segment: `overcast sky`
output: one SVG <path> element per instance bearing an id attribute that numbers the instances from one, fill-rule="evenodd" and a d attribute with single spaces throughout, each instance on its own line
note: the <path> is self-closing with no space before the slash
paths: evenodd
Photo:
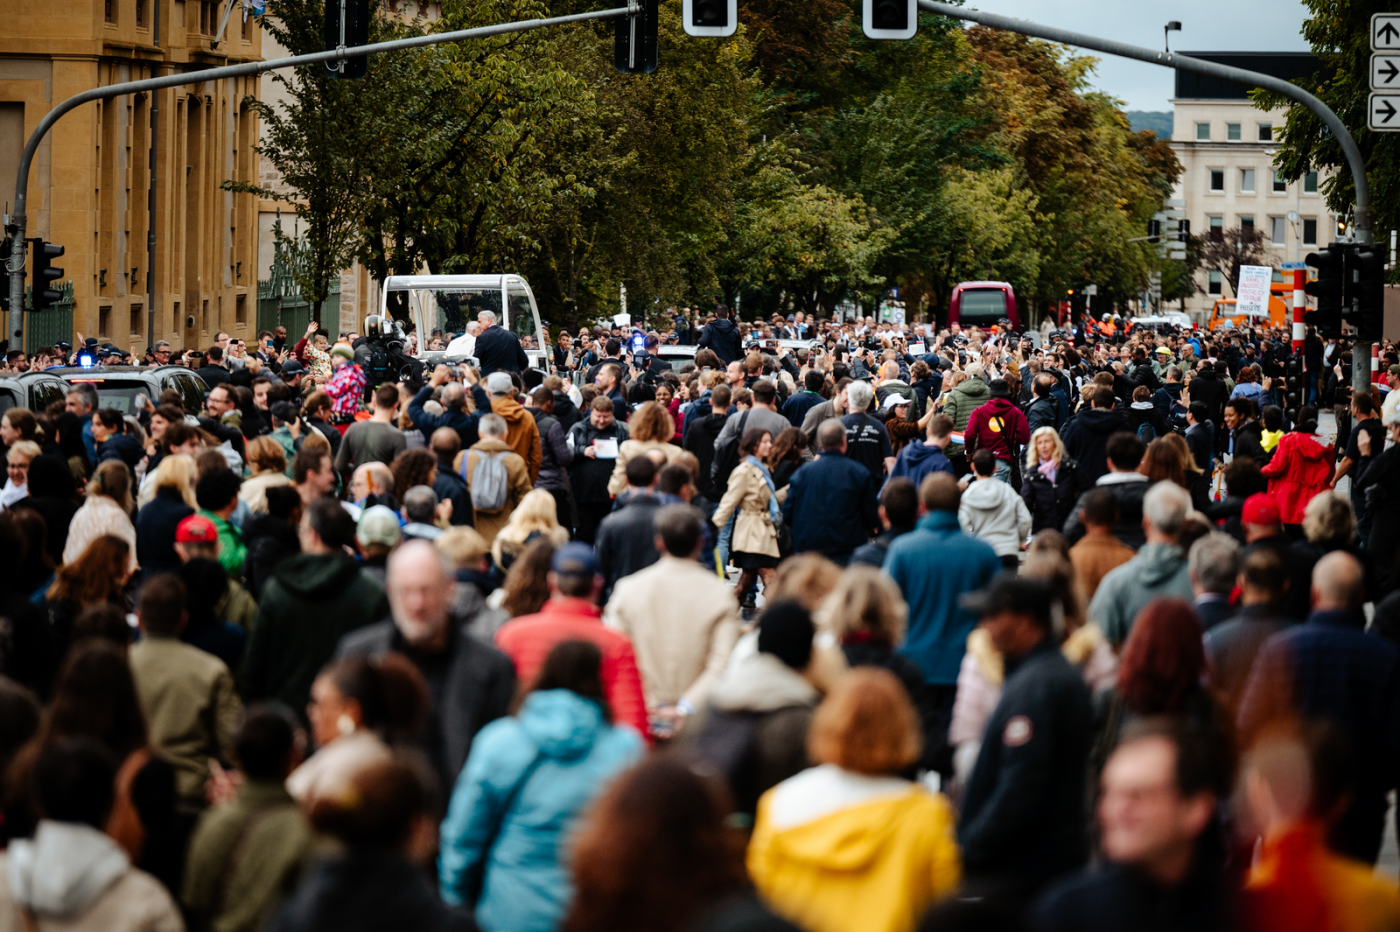
<path id="1" fill-rule="evenodd" d="M 970 7 L 1155 49 L 1162 48 L 1164 24 L 1172 19 L 1182 22 L 1182 31 L 1171 33 L 1171 48 L 1178 51 L 1309 51 L 1299 30 L 1307 12 L 1300 0 L 1157 0 L 1151 4 L 1124 0 L 967 0 Z M 1175 76 L 1170 69 L 1126 59 L 1100 55 L 1096 78 L 1097 86 L 1123 100 L 1127 110 L 1169 111 Z"/>

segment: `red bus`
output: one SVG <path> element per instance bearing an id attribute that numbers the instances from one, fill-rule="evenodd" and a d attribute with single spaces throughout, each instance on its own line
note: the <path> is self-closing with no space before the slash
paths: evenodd
<path id="1" fill-rule="evenodd" d="M 1010 283 L 993 281 L 960 282 L 954 289 L 950 300 L 948 324 L 958 324 L 964 329 L 975 327 L 987 332 L 1002 319 L 1010 320 L 1012 332 L 1021 332 L 1021 326 L 1014 291 Z"/>

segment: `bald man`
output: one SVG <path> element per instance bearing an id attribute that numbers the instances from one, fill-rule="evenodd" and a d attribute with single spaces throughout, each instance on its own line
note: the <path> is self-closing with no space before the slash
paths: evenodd
<path id="1" fill-rule="evenodd" d="M 454 619 L 451 613 L 457 586 L 450 558 L 425 540 L 410 540 L 395 550 L 387 563 L 386 586 L 390 611 L 388 619 L 353 632 L 340 640 L 337 655 L 357 654 L 380 657 L 389 652 L 401 653 L 416 665 L 427 683 L 433 708 L 420 747 L 436 769 L 442 787 L 454 786 L 475 734 L 487 723 L 507 714 L 516 688 L 515 665 L 500 651 L 467 633 L 473 618 Z"/>
<path id="2" fill-rule="evenodd" d="M 1347 774 L 1351 791 L 1350 803 L 1332 827 L 1330 842 L 1335 851 L 1374 865 L 1380 847 L 1389 790 L 1396 785 L 1394 763 L 1400 755 L 1400 715 L 1397 679 L 1400 675 L 1400 652 L 1378 636 L 1366 633 L 1364 572 L 1360 563 L 1348 553 L 1338 551 L 1321 558 L 1313 570 L 1311 591 L 1312 611 L 1306 623 L 1276 634 L 1266 642 L 1256 662 L 1239 713 L 1240 746 L 1246 746 L 1269 725 L 1304 719 L 1326 721 L 1344 737 L 1353 757 Z"/>

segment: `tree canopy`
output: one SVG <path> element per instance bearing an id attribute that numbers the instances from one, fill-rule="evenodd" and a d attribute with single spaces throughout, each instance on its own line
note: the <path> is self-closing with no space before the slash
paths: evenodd
<path id="1" fill-rule="evenodd" d="M 1118 102 L 1088 87 L 1095 61 L 1048 43 L 921 14 L 919 34 L 908 42 L 868 41 L 859 29 L 859 0 L 745 0 L 738 35 L 726 40 L 690 38 L 680 28 L 680 0 L 662 0 L 659 71 L 648 76 L 618 74 L 611 67 L 612 23 L 581 25 L 374 56 L 362 81 L 336 81 L 317 67 L 282 75 L 286 105 L 262 104 L 262 152 L 280 169 L 307 224 L 311 292 L 324 296 L 329 276 L 356 258 L 376 277 L 417 272 L 521 272 L 531 281 L 545 319 L 570 327 L 616 312 L 619 285 L 626 283 L 633 312 L 740 299 L 745 313 L 801 310 L 825 315 L 844 299 L 872 308 L 889 289 L 898 288 L 911 312 L 936 316 L 959 280 L 1006 279 L 1031 306 L 1057 301 L 1067 289 L 1092 282 L 1109 298 L 1137 294 L 1160 263 L 1152 246 L 1126 242 L 1142 234 L 1181 170 L 1169 146 L 1149 132 L 1133 133 Z M 584 0 L 444 0 L 437 20 L 377 9 L 371 40 L 585 10 Z M 264 25 L 293 53 L 319 49 L 323 0 L 272 0 Z"/>

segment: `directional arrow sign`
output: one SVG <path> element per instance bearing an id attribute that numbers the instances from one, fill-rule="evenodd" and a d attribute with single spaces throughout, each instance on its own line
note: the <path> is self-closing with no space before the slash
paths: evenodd
<path id="1" fill-rule="evenodd" d="M 1373 54 L 1371 61 L 1371 89 L 1377 91 L 1400 90 L 1400 54 Z"/>
<path id="2" fill-rule="evenodd" d="M 1368 117 L 1368 127 L 1374 131 L 1400 131 L 1400 93 L 1372 93 L 1369 98 Z"/>
<path id="3" fill-rule="evenodd" d="M 1371 50 L 1377 51 L 1400 50 L 1400 13 L 1379 13 L 1373 15 L 1371 21 Z"/>

